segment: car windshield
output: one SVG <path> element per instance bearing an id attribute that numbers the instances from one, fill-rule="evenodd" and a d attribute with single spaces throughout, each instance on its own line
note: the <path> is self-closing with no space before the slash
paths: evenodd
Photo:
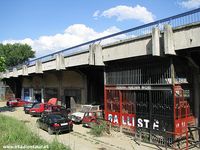
<path id="1" fill-rule="evenodd" d="M 23 105 L 26 107 L 32 107 L 34 105 L 31 103 Z"/>
<path id="2" fill-rule="evenodd" d="M 53 115 L 49 115 L 49 118 L 54 122 L 56 122 L 60 120 L 65 120 L 66 118 L 64 116 L 56 114 L 51 114 Z"/>
<path id="3" fill-rule="evenodd" d="M 98 106 L 92 106 L 91 111 L 95 111 L 98 110 Z"/>
<path id="4" fill-rule="evenodd" d="M 89 117 L 95 115 L 91 112 L 86 112 L 85 115 L 85 117 Z"/>
<path id="5" fill-rule="evenodd" d="M 17 102 L 19 101 L 12 99 L 14 100 L 9 100 L 12 102 Z"/>
<path id="6" fill-rule="evenodd" d="M 82 106 L 82 108 L 80 112 L 86 112 L 90 110 L 91 108 L 91 106 Z"/>
<path id="7" fill-rule="evenodd" d="M 36 104 L 32 107 L 35 108 L 39 108 L 40 106 L 40 104 Z"/>

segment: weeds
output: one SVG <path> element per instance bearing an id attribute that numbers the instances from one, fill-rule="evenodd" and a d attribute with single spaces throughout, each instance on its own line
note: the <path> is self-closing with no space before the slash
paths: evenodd
<path id="1" fill-rule="evenodd" d="M 109 134 L 110 134 L 110 127 L 107 121 L 101 120 L 96 124 L 93 124 L 89 133 L 93 135 L 98 137 L 101 136 L 106 133 Z"/>
<path id="2" fill-rule="evenodd" d="M 24 123 L 11 117 L 0 115 L 0 136 L 1 134 L 0 141 L 0 149 L 4 148 L 3 147 L 3 146 L 10 145 L 29 145 L 27 146 L 36 145 L 41 145 L 48 146 L 48 150 L 54 150 L 59 149 L 66 150 L 70 150 L 70 148 L 58 142 L 57 139 L 53 139 L 55 140 L 51 143 L 49 143 L 39 137 L 36 133 L 32 133 Z"/>

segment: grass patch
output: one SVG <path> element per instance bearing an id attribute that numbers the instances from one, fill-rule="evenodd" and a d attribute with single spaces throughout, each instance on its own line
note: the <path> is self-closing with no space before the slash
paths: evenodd
<path id="1" fill-rule="evenodd" d="M 91 134 L 97 137 L 101 136 L 106 133 L 106 134 L 110 134 L 110 128 L 108 122 L 103 120 L 100 120 L 97 124 L 93 124 L 90 131 L 88 132 Z"/>
<path id="2" fill-rule="evenodd" d="M 14 146 L 17 145 L 25 145 L 29 146 L 34 145 L 39 145 L 46 146 L 48 150 L 54 150 L 59 149 L 66 150 L 70 150 L 70 148 L 58 142 L 56 138 L 52 143 L 49 143 L 42 139 L 36 134 L 31 132 L 26 125 L 22 122 L 11 117 L 0 115 L 0 149 L 4 148 L 2 147 L 8 145 Z M 43 149 L 45 148 L 40 148 Z"/>

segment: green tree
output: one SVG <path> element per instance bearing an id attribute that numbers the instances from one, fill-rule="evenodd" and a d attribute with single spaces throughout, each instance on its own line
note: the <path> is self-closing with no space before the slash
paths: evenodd
<path id="1" fill-rule="evenodd" d="M 0 72 L 6 71 L 5 70 L 6 66 L 5 65 L 5 61 L 4 57 L 0 56 Z"/>
<path id="2" fill-rule="evenodd" d="M 6 67 L 11 67 L 15 66 L 19 64 L 21 64 L 29 60 L 29 58 L 33 58 L 35 57 L 35 53 L 32 49 L 31 46 L 30 46 L 26 44 L 14 43 L 16 44 L 0 44 L 0 56 L 4 57 L 5 59 L 5 63 Z"/>

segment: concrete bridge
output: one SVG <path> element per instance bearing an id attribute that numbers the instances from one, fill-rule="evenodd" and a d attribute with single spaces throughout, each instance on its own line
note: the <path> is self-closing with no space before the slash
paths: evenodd
<path id="1" fill-rule="evenodd" d="M 87 90 L 92 87 L 95 89 L 96 85 L 100 85 L 102 89 L 100 93 L 94 95 L 99 95 L 103 94 L 104 78 L 104 69 L 111 62 L 119 62 L 123 60 L 135 59 L 144 57 L 166 57 L 170 56 L 175 57 L 185 57 L 190 63 L 199 72 L 199 67 L 200 63 L 198 59 L 200 55 L 199 46 L 200 48 L 200 40 L 199 36 L 200 30 L 200 9 L 196 9 L 188 12 L 167 18 L 117 33 L 72 47 L 32 60 L 25 64 L 14 67 L 1 74 L 1 78 L 16 84 L 14 89 L 16 96 L 21 96 L 25 95 L 21 91 L 22 86 L 37 88 L 39 87 L 34 87 L 35 83 L 40 82 L 40 89 L 44 89 L 45 85 L 51 84 L 50 87 L 58 87 L 59 98 L 63 95 L 62 88 L 64 86 L 69 88 L 74 86 L 76 82 L 75 90 L 77 88 L 86 90 L 80 96 L 84 103 L 85 102 L 92 98 L 88 98 L 88 94 L 98 99 L 103 99 L 103 96 L 95 96 Z M 68 77 L 71 81 L 66 81 L 66 85 L 61 86 L 61 82 L 64 84 Z M 102 79 L 99 83 L 93 82 L 97 79 Z M 199 82 L 199 74 L 195 77 Z M 45 78 L 47 83 L 43 83 Z M 16 88 L 17 84 L 21 88 Z M 91 81 L 90 86 L 87 84 Z M 31 97 L 35 97 L 33 93 Z M 71 79 L 75 78 L 73 82 Z M 17 89 L 20 89 L 17 93 Z M 18 82 L 13 82 L 13 80 Z"/>
<path id="2" fill-rule="evenodd" d="M 164 30 L 160 31 L 159 27 L 154 27 L 150 33 L 137 37 L 128 38 L 124 40 L 122 40 L 104 45 L 98 44 L 91 44 L 85 49 L 80 52 L 73 52 L 70 54 L 64 56 L 62 51 L 59 53 L 53 54 L 30 61 L 30 64 L 21 66 L 15 67 L 11 70 L 8 70 L 4 73 L 2 75 L 3 78 L 8 78 L 21 76 L 25 76 L 33 74 L 40 74 L 48 71 L 55 70 L 66 70 L 69 68 L 83 66 L 105 66 L 106 62 L 143 56 L 159 56 L 161 57 L 165 55 L 181 55 L 182 53 L 187 51 L 188 57 L 194 52 L 199 53 L 198 47 L 200 46 L 200 40 L 199 36 L 200 30 L 200 23 L 194 23 L 192 24 L 184 25 L 176 28 L 172 28 L 172 26 L 168 24 L 164 24 Z M 198 61 L 194 63 L 198 63 Z"/>

